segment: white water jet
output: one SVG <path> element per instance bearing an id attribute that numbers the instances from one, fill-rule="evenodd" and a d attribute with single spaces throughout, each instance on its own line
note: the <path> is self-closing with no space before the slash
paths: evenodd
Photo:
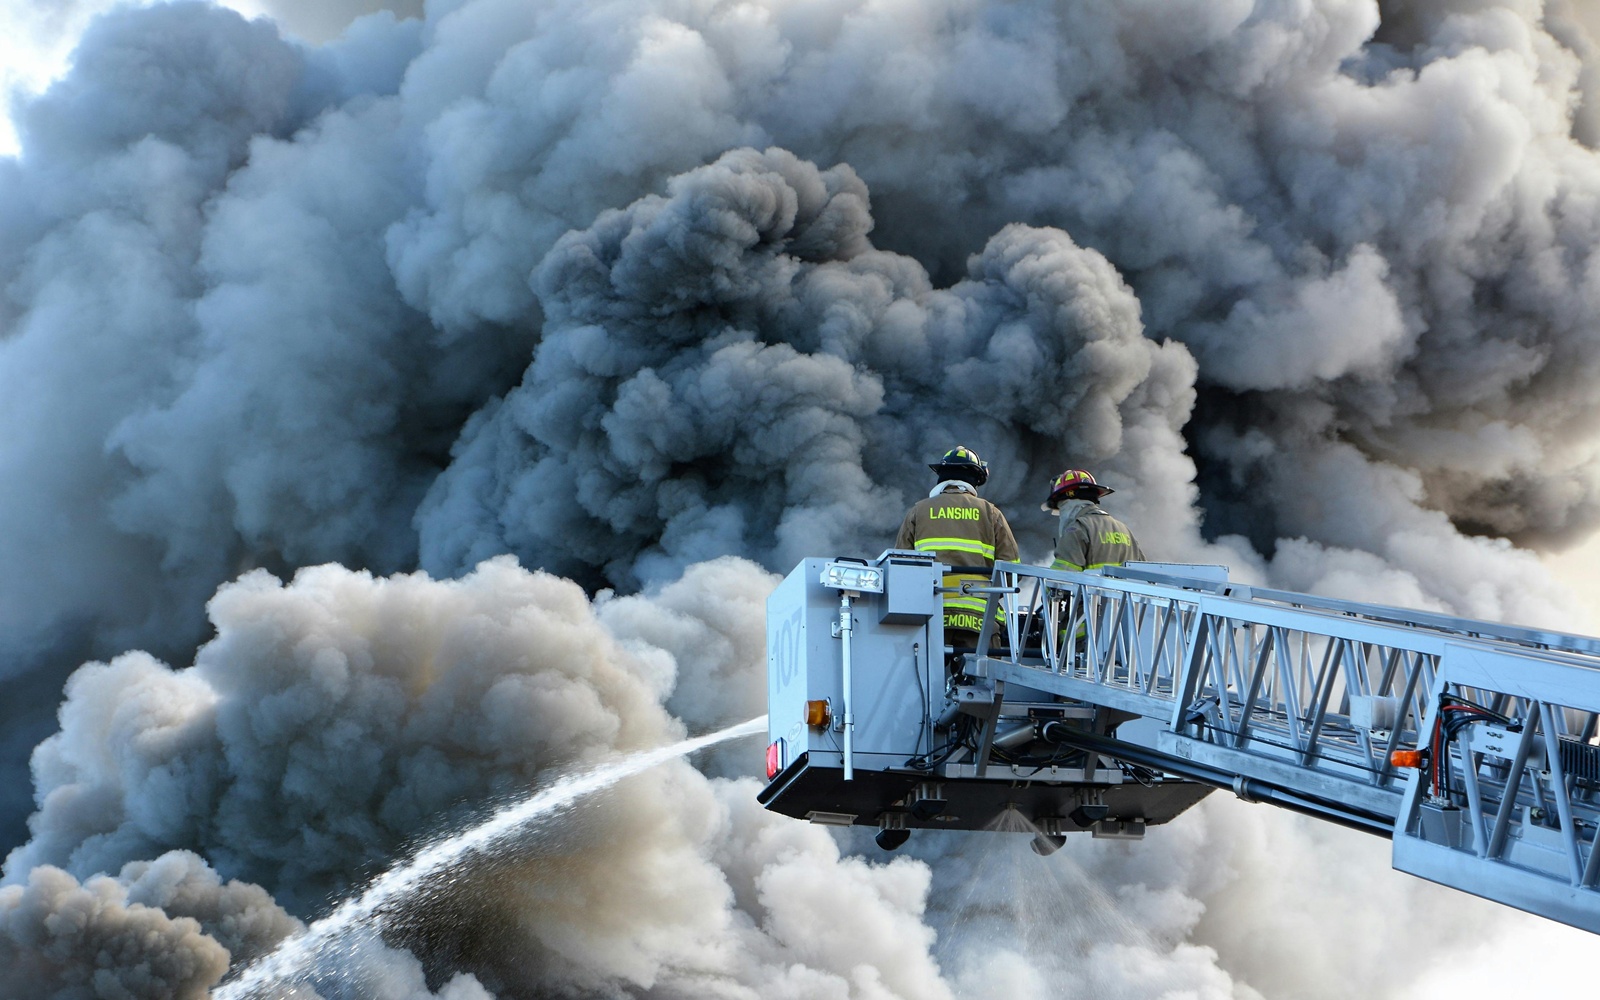
<path id="1" fill-rule="evenodd" d="M 380 875 L 361 894 L 340 904 L 335 910 L 244 970 L 239 978 L 212 991 L 213 1000 L 241 1000 L 276 981 L 293 976 L 342 937 L 381 924 L 384 908 L 411 894 L 422 881 L 457 864 L 471 854 L 486 853 L 533 822 L 572 806 L 578 800 L 655 766 L 727 740 L 763 731 L 768 717 L 764 715 L 720 731 L 632 755 L 621 760 L 566 776 L 542 792 L 502 807 L 482 823 L 422 848 L 412 859 Z"/>

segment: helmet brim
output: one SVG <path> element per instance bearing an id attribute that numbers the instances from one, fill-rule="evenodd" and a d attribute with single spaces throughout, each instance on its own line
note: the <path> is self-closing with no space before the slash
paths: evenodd
<path id="1" fill-rule="evenodd" d="M 966 482 L 976 487 L 981 487 L 986 484 L 989 475 L 987 467 L 983 465 L 958 464 L 956 465 L 930 464 L 928 468 L 941 480 L 958 480 Z"/>
<path id="2" fill-rule="evenodd" d="M 1085 499 L 1095 502 L 1114 492 L 1113 488 L 1097 484 L 1082 484 L 1074 487 L 1070 491 L 1050 496 L 1041 506 L 1041 510 L 1052 511 L 1057 510 L 1061 504 L 1071 499 Z"/>

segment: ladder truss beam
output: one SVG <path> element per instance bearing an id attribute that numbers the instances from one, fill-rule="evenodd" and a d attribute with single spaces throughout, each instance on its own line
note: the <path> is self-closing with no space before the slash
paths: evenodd
<path id="1" fill-rule="evenodd" d="M 1152 720 L 1113 741 L 1138 763 L 1207 782 L 1271 790 L 1255 797 L 1392 835 L 1396 868 L 1600 933 L 1600 724 L 1600 640 L 1249 587 L 1133 567 L 1084 574 L 1002 562 L 996 566 L 990 609 L 1009 591 L 1017 595 L 1006 620 L 1006 651 L 975 659 L 973 670 L 997 680 Z M 1422 749 L 1428 761 L 1422 769 L 1393 766 L 1392 751 Z"/>

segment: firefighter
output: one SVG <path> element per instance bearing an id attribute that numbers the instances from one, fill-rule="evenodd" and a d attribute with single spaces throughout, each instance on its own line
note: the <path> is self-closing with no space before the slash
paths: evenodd
<path id="1" fill-rule="evenodd" d="M 983 594 L 959 594 L 961 583 L 988 584 L 995 561 L 1018 561 L 1018 548 L 1006 518 L 996 506 L 976 494 L 988 479 L 988 465 L 969 449 L 957 445 L 929 467 L 939 479 L 927 498 L 919 501 L 908 512 L 897 535 L 896 548 L 926 552 L 954 571 L 944 576 L 944 623 L 946 643 L 975 648 L 987 599 Z"/>
<path id="2" fill-rule="evenodd" d="M 1052 481 L 1050 494 L 1040 508 L 1060 518 L 1052 569 L 1084 571 L 1145 559 L 1142 550 L 1127 525 L 1099 506 L 1098 501 L 1114 491 L 1097 483 L 1088 471 L 1069 468 Z"/>

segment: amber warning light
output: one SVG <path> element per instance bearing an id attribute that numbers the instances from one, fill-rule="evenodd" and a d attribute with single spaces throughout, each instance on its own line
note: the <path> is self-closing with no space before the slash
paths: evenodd
<path id="1" fill-rule="evenodd" d="M 766 756 L 766 775 L 768 780 L 774 779 L 782 767 L 782 741 L 781 739 L 770 744 L 767 749 Z"/>
<path id="2" fill-rule="evenodd" d="M 810 700 L 805 703 L 805 721 L 808 726 L 815 728 L 825 728 L 831 720 L 831 710 L 828 700 Z"/>
<path id="3" fill-rule="evenodd" d="M 1398 749 L 1391 752 L 1390 757 L 1390 764 L 1396 768 L 1409 769 L 1417 769 L 1422 767 L 1424 763 L 1424 755 L 1421 749 Z"/>

